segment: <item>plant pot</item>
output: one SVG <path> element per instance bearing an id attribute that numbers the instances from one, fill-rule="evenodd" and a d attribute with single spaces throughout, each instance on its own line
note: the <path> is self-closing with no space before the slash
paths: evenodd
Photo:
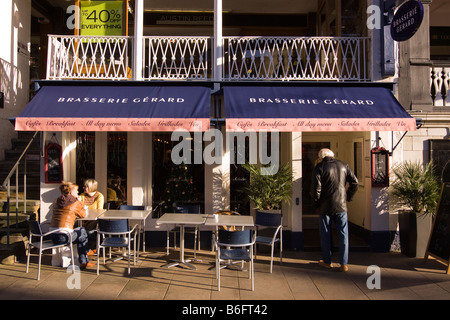
<path id="1" fill-rule="evenodd" d="M 399 223 L 400 239 L 401 253 L 409 257 L 424 257 L 425 255 L 428 242 L 432 226 L 432 214 L 420 214 L 410 211 L 399 211 L 398 217 Z"/>

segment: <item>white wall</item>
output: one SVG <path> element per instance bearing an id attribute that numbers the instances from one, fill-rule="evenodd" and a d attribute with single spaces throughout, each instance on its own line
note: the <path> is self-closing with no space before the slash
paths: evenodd
<path id="1" fill-rule="evenodd" d="M 31 11 L 31 0 L 2 0 L 0 3 L 0 28 L 2 31 L 0 37 L 1 41 L 0 52 L 0 91 L 4 93 L 4 108 L 0 110 L 0 143 L 0 150 L 9 149 L 11 146 L 11 138 L 18 136 L 8 118 L 17 116 L 27 103 L 29 95 L 29 63 L 30 55 L 29 51 L 30 35 Z M 4 153 L 0 151 L 0 160 L 4 160 Z"/>

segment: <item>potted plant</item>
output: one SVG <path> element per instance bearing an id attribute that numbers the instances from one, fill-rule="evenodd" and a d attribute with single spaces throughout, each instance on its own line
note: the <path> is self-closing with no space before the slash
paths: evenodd
<path id="1" fill-rule="evenodd" d="M 391 186 L 391 192 L 395 204 L 406 209 L 398 211 L 401 253 L 411 257 L 424 257 L 432 225 L 432 218 L 436 209 L 440 194 L 440 189 L 438 180 L 434 173 L 434 167 L 431 161 L 424 167 L 421 163 L 415 162 L 404 162 L 393 168 L 395 179 Z"/>
<path id="2" fill-rule="evenodd" d="M 242 188 L 241 191 L 245 193 L 253 203 L 256 210 L 269 210 L 273 213 L 275 209 L 281 214 L 281 204 L 290 200 L 292 195 L 292 191 L 293 177 L 292 168 L 288 165 L 277 167 L 265 167 L 254 164 L 244 164 L 243 167 L 250 175 L 248 185 Z"/>

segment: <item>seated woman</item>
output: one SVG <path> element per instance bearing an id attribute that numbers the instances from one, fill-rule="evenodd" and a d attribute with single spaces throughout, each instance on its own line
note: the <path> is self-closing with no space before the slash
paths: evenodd
<path id="1" fill-rule="evenodd" d="M 88 209 L 103 209 L 104 207 L 104 198 L 103 194 L 97 191 L 98 186 L 98 182 L 96 180 L 92 179 L 87 179 L 84 183 L 84 191 L 81 195 L 81 200 Z"/>
<path id="2" fill-rule="evenodd" d="M 70 182 L 60 184 L 59 189 L 62 195 L 56 199 L 53 204 L 53 212 L 50 226 L 50 230 L 65 230 L 71 232 L 72 238 L 72 243 L 77 244 L 79 258 L 80 268 L 84 269 L 84 268 L 92 266 L 96 264 L 89 262 L 87 255 L 89 250 L 88 239 L 88 235 L 86 231 L 83 227 L 73 228 L 76 218 L 83 218 L 86 216 L 86 212 L 78 194 L 78 185 Z M 52 239 L 55 244 L 66 244 L 69 240 L 67 234 L 57 232 L 52 234 Z"/>
<path id="3" fill-rule="evenodd" d="M 104 198 L 103 194 L 97 191 L 98 186 L 98 182 L 93 179 L 86 179 L 84 183 L 84 191 L 80 197 L 81 201 L 87 209 L 104 209 Z M 86 221 L 84 224 L 85 229 L 88 231 L 89 236 L 90 248 L 92 248 L 90 254 L 95 254 L 96 250 L 94 249 L 96 245 L 96 239 L 95 232 L 97 225 L 97 221 Z"/>

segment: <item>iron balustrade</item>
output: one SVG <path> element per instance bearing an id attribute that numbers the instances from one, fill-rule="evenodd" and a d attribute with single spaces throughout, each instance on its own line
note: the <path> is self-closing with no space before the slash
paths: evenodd
<path id="1" fill-rule="evenodd" d="M 367 70 L 368 44 L 369 38 L 345 37 L 224 37 L 225 63 L 223 72 L 225 80 L 279 80 L 283 81 L 306 80 L 349 81 L 370 81 Z"/>
<path id="2" fill-rule="evenodd" d="M 371 81 L 368 70 L 369 38 L 363 37 L 223 37 L 223 42 L 221 47 L 223 59 L 221 81 L 256 80 L 287 81 L 321 80 L 330 81 Z M 133 37 L 119 36 L 73 36 L 49 35 L 49 41 L 47 61 L 47 80 L 72 79 L 131 80 Z M 143 80 L 201 80 L 206 81 L 214 79 L 213 50 L 213 37 L 153 36 L 143 36 Z"/>
<path id="3" fill-rule="evenodd" d="M 47 80 L 76 79 L 126 80 L 131 77 L 130 61 L 131 57 L 130 52 L 132 52 L 131 47 L 132 42 L 130 37 L 124 36 L 73 36 L 49 35 L 47 62 Z"/>

